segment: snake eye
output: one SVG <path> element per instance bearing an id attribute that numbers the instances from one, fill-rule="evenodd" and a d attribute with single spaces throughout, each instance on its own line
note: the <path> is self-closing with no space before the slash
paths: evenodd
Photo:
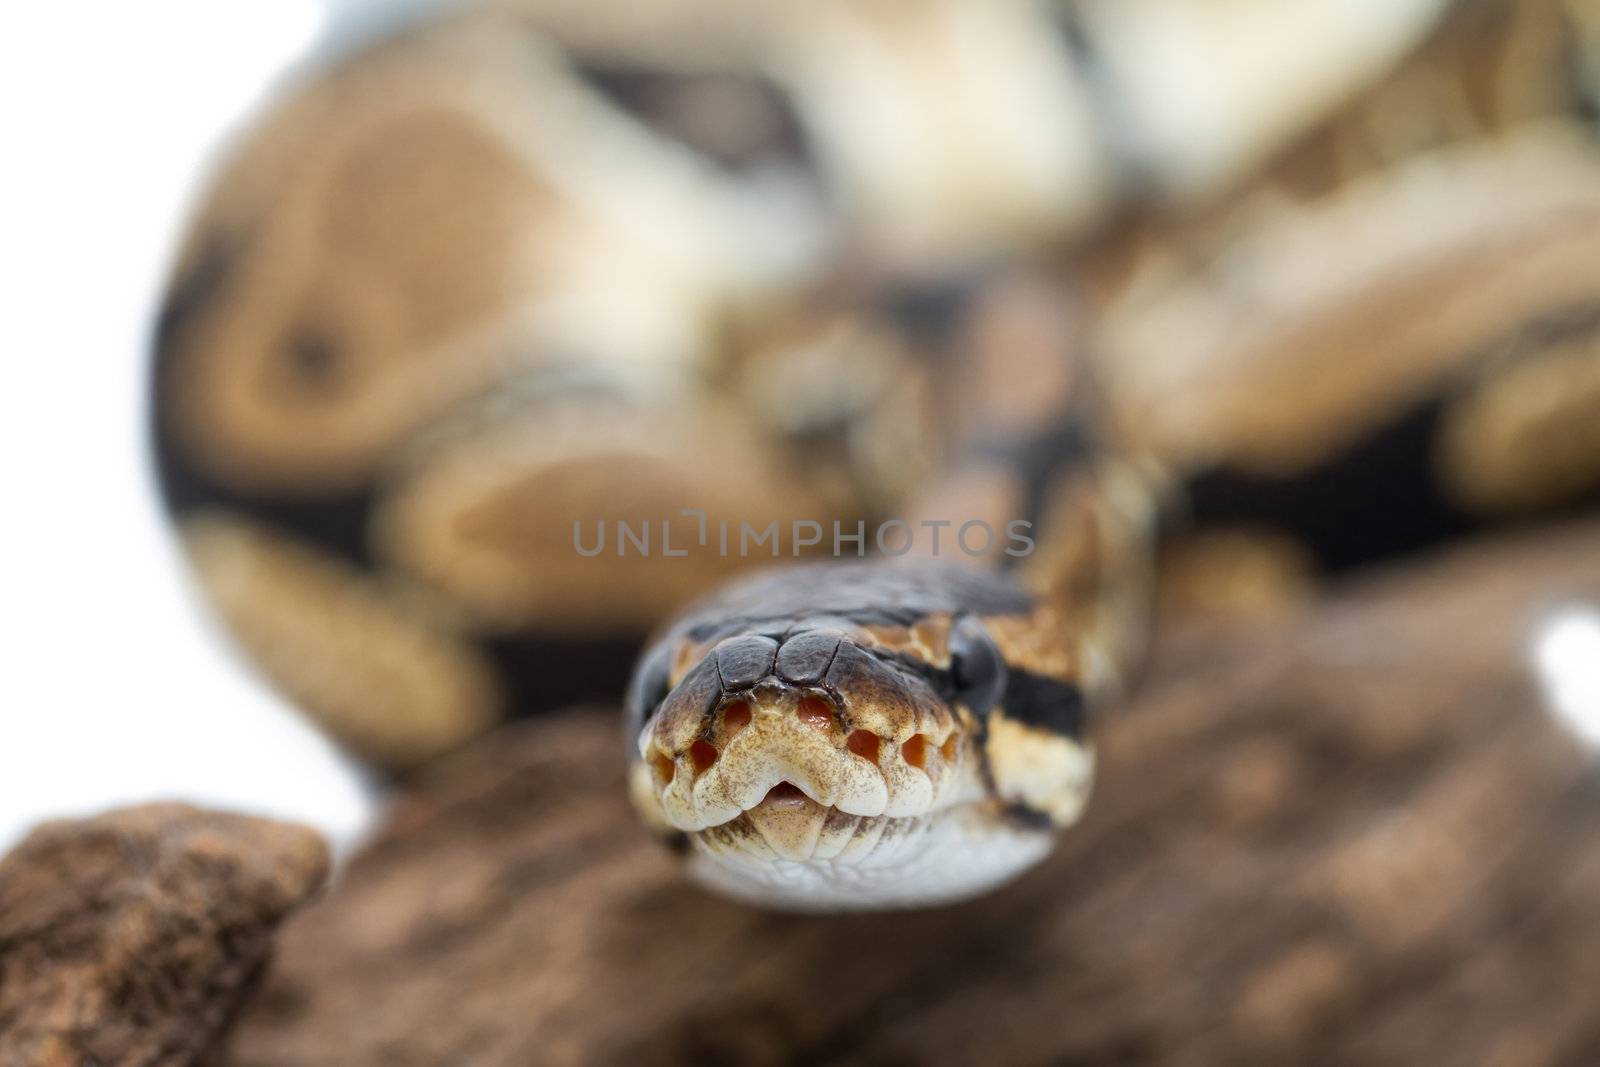
<path id="1" fill-rule="evenodd" d="M 976 616 L 967 615 L 960 618 L 952 628 L 949 639 L 951 670 L 956 699 L 977 715 L 987 714 L 999 702 L 1007 684 L 1007 668 L 1003 658 L 987 629 Z"/>
<path id="2" fill-rule="evenodd" d="M 627 736 L 631 738 L 637 735 L 671 690 L 670 673 L 673 658 L 671 642 L 661 642 L 636 665 L 629 687 L 625 705 L 628 728 Z"/>

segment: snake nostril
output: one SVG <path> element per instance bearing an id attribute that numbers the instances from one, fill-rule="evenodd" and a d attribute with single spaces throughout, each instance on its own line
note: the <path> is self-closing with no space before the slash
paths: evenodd
<path id="1" fill-rule="evenodd" d="M 870 731 L 857 729 L 847 737 L 847 746 L 850 751 L 876 765 L 879 758 L 881 741 L 878 735 Z"/>
<path id="2" fill-rule="evenodd" d="M 927 738 L 921 734 L 915 734 L 901 745 L 901 751 L 907 763 L 920 769 L 926 769 L 927 747 Z"/>
<path id="3" fill-rule="evenodd" d="M 722 712 L 722 719 L 725 733 L 724 738 L 724 745 L 751 723 L 752 714 L 749 704 L 744 701 L 735 701 L 726 706 Z"/>
<path id="4" fill-rule="evenodd" d="M 943 758 L 947 761 L 953 762 L 956 758 L 958 750 L 958 739 L 956 734 L 952 733 L 943 743 L 940 747 L 940 751 Z"/>
<path id="5" fill-rule="evenodd" d="M 705 773 L 716 761 L 719 754 L 717 749 L 710 743 L 702 739 L 693 742 L 689 750 L 690 758 L 697 776 Z"/>
<path id="6" fill-rule="evenodd" d="M 819 731 L 827 732 L 832 729 L 834 721 L 833 709 L 826 700 L 816 696 L 806 696 L 799 701 L 796 712 L 800 720 Z"/>
<path id="7" fill-rule="evenodd" d="M 651 755 L 650 760 L 660 783 L 663 787 L 670 784 L 675 777 L 676 767 L 675 761 L 664 753 L 658 750 Z"/>

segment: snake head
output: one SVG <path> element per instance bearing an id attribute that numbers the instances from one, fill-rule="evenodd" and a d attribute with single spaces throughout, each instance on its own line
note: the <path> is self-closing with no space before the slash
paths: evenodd
<path id="1" fill-rule="evenodd" d="M 829 909 L 923 903 L 971 894 L 1008 877 L 1043 855 L 1052 839 L 1050 820 L 1020 819 L 998 788 L 988 743 L 1011 679 L 1007 661 L 981 619 L 970 613 L 930 613 L 903 627 L 823 611 L 776 619 L 745 619 L 709 630 L 686 627 L 670 633 L 640 662 L 629 697 L 630 791 L 647 824 L 690 841 L 692 874 L 718 890 L 770 905 Z M 1086 752 L 1073 746 L 1078 758 L 1065 769 L 1073 795 L 1081 797 L 1091 765 Z"/>

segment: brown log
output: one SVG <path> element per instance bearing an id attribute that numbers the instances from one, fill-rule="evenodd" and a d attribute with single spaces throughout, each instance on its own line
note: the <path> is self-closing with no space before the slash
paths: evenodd
<path id="1" fill-rule="evenodd" d="M 1101 781 L 1089 815 L 1045 865 L 1004 890 L 965 905 L 907 914 L 801 917 L 770 914 L 709 897 L 684 883 L 675 860 L 638 829 L 624 797 L 615 719 L 584 713 L 511 727 L 424 775 L 332 893 L 287 924 L 279 968 L 242 1023 L 234 1051 L 239 1064 L 810 1063 L 1580 1063 L 1600 1054 L 1600 782 L 1581 743 L 1547 711 L 1526 655 L 1531 625 L 1551 602 L 1600 591 L 1600 524 L 1475 546 L 1360 581 L 1292 619 L 1256 629 L 1174 628 L 1159 639 L 1151 675 L 1130 707 L 1101 725 Z"/>
<path id="2" fill-rule="evenodd" d="M 35 1067 L 196 1064 L 214 1062 L 227 1028 L 263 968 L 278 920 L 319 886 L 327 871 L 327 852 L 320 838 L 310 830 L 261 819 L 207 812 L 175 803 L 120 810 L 100 817 L 44 823 L 0 862 L 0 1064 Z"/>

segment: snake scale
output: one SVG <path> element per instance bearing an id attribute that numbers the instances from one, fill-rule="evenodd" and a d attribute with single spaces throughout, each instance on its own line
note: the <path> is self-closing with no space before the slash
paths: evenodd
<path id="1" fill-rule="evenodd" d="M 1163 584 L 1199 603 L 1276 600 L 1321 574 L 1414 550 L 1483 523 L 1592 503 L 1600 476 L 1600 157 L 1591 126 L 1600 20 L 1585 2 L 1394 3 L 1377 37 L 1347 11 L 1308 47 L 1293 84 L 1248 85 L 1249 27 L 1273 6 L 983 0 L 583 4 L 531 0 L 459 8 L 365 42 L 300 77 L 230 149 L 184 243 L 157 335 L 154 432 L 164 490 L 206 598 L 262 673 L 350 749 L 400 774 L 518 714 L 624 693 L 630 794 L 648 826 L 681 850 L 701 883 L 766 906 L 816 910 L 916 906 L 971 896 L 1028 868 L 1085 807 L 1093 775 L 1092 722 L 1124 694 L 1137 668 L 1161 545 Z"/>

